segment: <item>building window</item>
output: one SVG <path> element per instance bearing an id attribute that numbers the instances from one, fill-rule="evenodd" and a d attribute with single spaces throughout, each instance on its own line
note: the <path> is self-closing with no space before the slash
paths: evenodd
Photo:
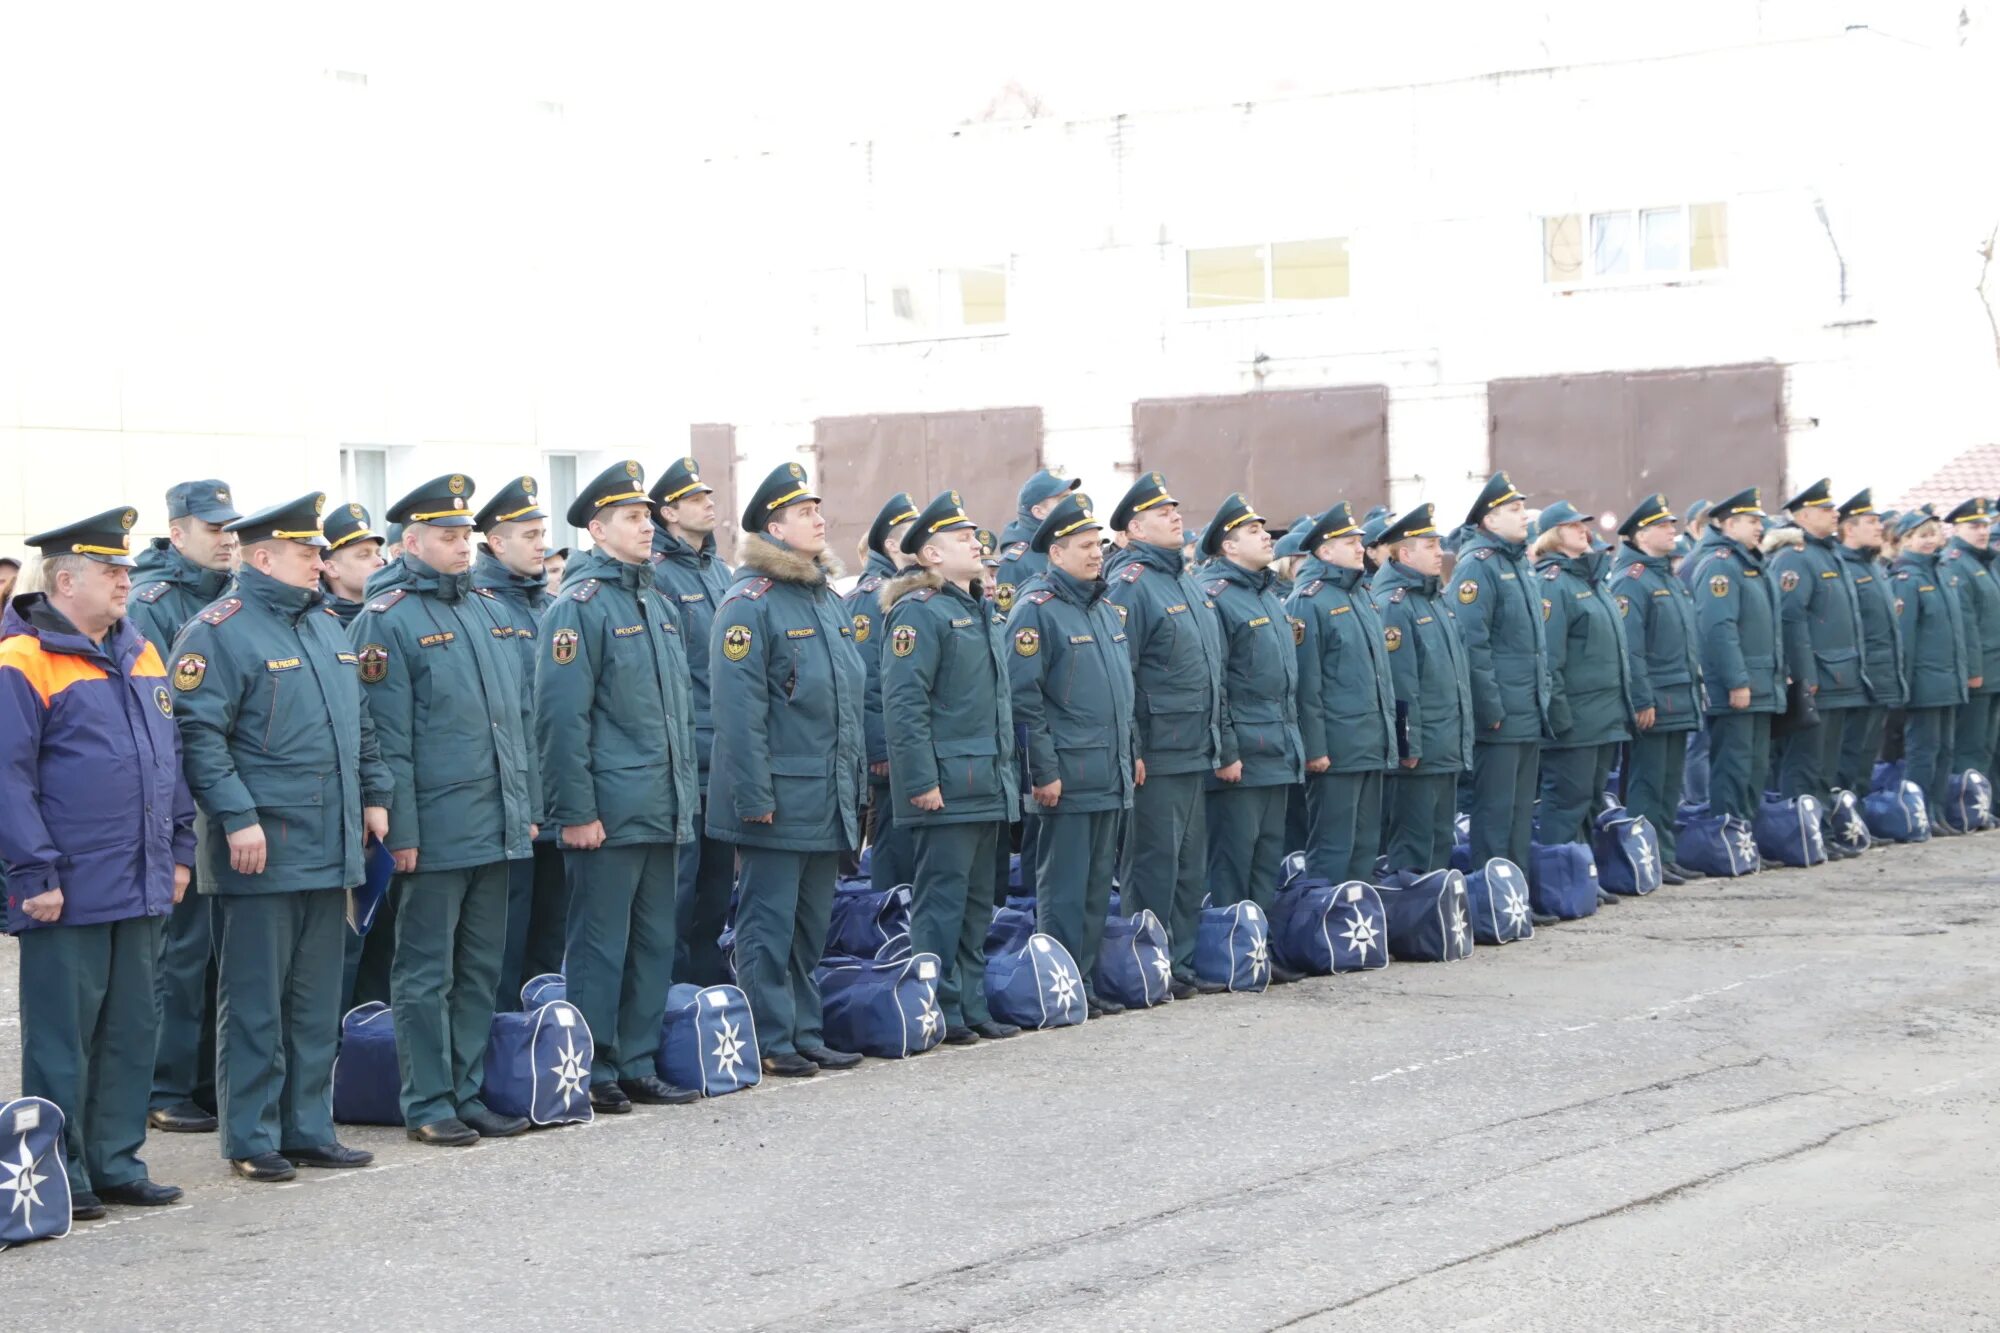
<path id="1" fill-rule="evenodd" d="M 1348 244 L 1346 238 L 1329 237 L 1262 244 L 1190 249 L 1186 253 L 1186 303 L 1188 309 L 1212 309 L 1294 302 L 1322 302 L 1350 295 Z"/>
<path id="2" fill-rule="evenodd" d="M 546 509 L 550 513 L 548 542 L 551 548 L 575 548 L 578 544 L 578 531 L 568 522 L 567 512 L 577 495 L 577 460 L 573 454 L 546 454 L 548 480 Z"/>
<path id="3" fill-rule="evenodd" d="M 1727 268 L 1727 204 L 1703 203 L 1543 217 L 1544 282 L 1568 285 L 1590 279 L 1683 275 Z M 1586 222 L 1589 249 L 1585 253 Z"/>
<path id="4" fill-rule="evenodd" d="M 379 531 L 385 522 L 387 482 L 387 450 L 381 447 L 343 446 L 340 451 L 340 470 L 345 495 L 334 503 L 359 503 L 366 509 L 375 528 Z"/>
<path id="5" fill-rule="evenodd" d="M 965 267 L 881 271 L 864 276 L 867 333 L 875 337 L 916 339 L 1003 331 L 1007 318 L 1008 274 L 1006 263 Z"/>

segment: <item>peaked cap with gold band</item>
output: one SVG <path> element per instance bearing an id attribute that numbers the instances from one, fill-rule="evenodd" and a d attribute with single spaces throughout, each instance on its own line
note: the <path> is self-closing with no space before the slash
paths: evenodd
<path id="1" fill-rule="evenodd" d="M 1178 504 L 1177 500 L 1168 492 L 1161 474 L 1155 470 L 1141 474 L 1112 511 L 1110 526 L 1115 531 L 1124 531 L 1135 514 L 1166 504 Z"/>
<path id="2" fill-rule="evenodd" d="M 324 492 L 312 492 L 292 500 L 271 506 L 226 525 L 225 530 L 236 533 L 243 544 L 272 540 L 286 540 L 323 549 L 329 545 L 322 533 L 321 519 L 325 508 Z"/>
<path id="3" fill-rule="evenodd" d="M 1814 482 L 1786 501 L 1784 507 L 1788 512 L 1807 508 L 1832 507 L 1835 503 L 1830 492 L 1830 479 L 1824 477 Z"/>
<path id="4" fill-rule="evenodd" d="M 1716 502 L 1709 511 L 1709 522 L 1718 524 L 1732 517 L 1748 515 L 1764 518 L 1769 517 L 1761 504 L 1761 487 L 1751 487 Z"/>
<path id="5" fill-rule="evenodd" d="M 1950 523 L 1973 522 L 1990 522 L 1993 516 L 1992 511 L 1983 497 L 1972 497 L 1962 502 L 1949 511 L 1945 520 Z"/>
<path id="6" fill-rule="evenodd" d="M 805 467 L 796 463 L 787 463 L 774 468 L 752 494 L 742 515 L 744 533 L 762 534 L 767 524 L 782 510 L 792 505 L 819 501 L 820 497 L 811 490 Z"/>
<path id="7" fill-rule="evenodd" d="M 390 521 L 406 525 L 420 523 L 441 527 L 473 527 L 474 521 L 469 499 L 476 490 L 476 484 L 465 474 L 454 473 L 431 479 L 412 490 L 390 507 L 387 516 Z"/>
<path id="8" fill-rule="evenodd" d="M 686 456 L 669 465 L 649 491 L 649 499 L 654 507 L 675 503 L 694 495 L 712 493 L 714 489 L 702 481 L 696 459 Z"/>
<path id="9" fill-rule="evenodd" d="M 474 522 L 475 528 L 482 533 L 490 532 L 498 524 L 548 518 L 547 512 L 542 509 L 536 480 L 529 476 L 520 476 L 504 484 L 491 500 L 477 512 Z"/>
<path id="10" fill-rule="evenodd" d="M 1054 542 L 1078 532 L 1101 531 L 1103 526 L 1092 514 L 1090 496 L 1079 491 L 1073 491 L 1062 497 L 1044 518 L 1029 542 L 1032 551 L 1045 554 Z"/>
<path id="11" fill-rule="evenodd" d="M 136 521 L 136 511 L 128 507 L 120 507 L 27 538 L 25 544 L 39 550 L 44 558 L 71 555 L 82 556 L 99 563 L 128 568 L 136 564 L 129 552 L 129 534 Z"/>
<path id="12" fill-rule="evenodd" d="M 899 491 L 890 497 L 876 515 L 866 535 L 866 543 L 869 550 L 886 555 L 888 537 L 894 528 L 917 519 L 919 512 L 916 503 L 908 493 Z"/>
<path id="13" fill-rule="evenodd" d="M 1838 516 L 1842 519 L 1878 513 L 1873 504 L 1871 488 L 1863 488 L 1838 506 Z"/>
<path id="14" fill-rule="evenodd" d="M 566 512 L 567 521 L 573 527 L 580 529 L 587 527 L 589 521 L 607 509 L 633 504 L 649 505 L 650 498 L 645 488 L 644 471 L 638 461 L 629 459 L 610 466 L 593 478 L 580 492 Z"/>
<path id="15" fill-rule="evenodd" d="M 1241 493 L 1232 493 L 1223 503 L 1210 523 L 1203 529 L 1199 542 L 1199 548 L 1204 555 L 1213 556 L 1220 554 L 1222 541 L 1229 534 L 1252 522 L 1264 522 L 1264 519 Z"/>
<path id="16" fill-rule="evenodd" d="M 977 525 L 964 511 L 959 493 L 955 489 L 939 493 L 916 517 L 902 537 L 900 545 L 905 554 L 915 555 L 933 537 L 945 532 L 963 529 L 977 529 Z"/>
<path id="17" fill-rule="evenodd" d="M 370 528 L 370 517 L 366 509 L 357 502 L 336 506 L 323 524 L 323 535 L 327 538 L 330 550 L 338 550 L 355 542 L 368 540 L 383 541 L 382 536 Z"/>
<path id="18" fill-rule="evenodd" d="M 1634 536 L 1639 530 L 1663 522 L 1677 522 L 1676 517 L 1663 494 L 1655 493 L 1644 498 L 1628 515 L 1617 530 L 1620 535 L 1627 538 Z"/>
<path id="19" fill-rule="evenodd" d="M 1488 480 L 1471 506 L 1466 519 L 1466 525 L 1476 527 L 1485 516 L 1502 505 L 1518 500 L 1525 500 L 1525 496 L 1512 483 L 1505 470 L 1494 473 Z"/>
<path id="20" fill-rule="evenodd" d="M 1338 501 L 1314 520 L 1300 541 L 1300 551 L 1307 553 L 1314 552 L 1327 541 L 1350 535 L 1359 535 L 1362 531 L 1354 516 L 1352 505 L 1346 501 Z"/>
<path id="21" fill-rule="evenodd" d="M 1415 538 L 1440 536 L 1435 524 L 1435 504 L 1423 501 L 1386 526 L 1377 544 L 1392 545 Z"/>

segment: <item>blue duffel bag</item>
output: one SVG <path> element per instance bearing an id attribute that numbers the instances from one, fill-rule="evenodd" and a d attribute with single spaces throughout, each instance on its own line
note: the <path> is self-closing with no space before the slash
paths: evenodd
<path id="1" fill-rule="evenodd" d="M 1018 951 L 1036 931 L 1037 908 L 1035 899 L 1010 895 L 1002 906 L 995 909 L 984 941 L 983 952 L 989 958 L 1005 953 Z"/>
<path id="2" fill-rule="evenodd" d="M 1579 919 L 1593 915 L 1599 907 L 1597 868 L 1591 849 L 1580 841 L 1548 845 L 1531 843 L 1532 872 L 1530 882 L 1530 905 L 1536 913 L 1562 920 Z"/>
<path id="3" fill-rule="evenodd" d="M 1497 945 L 1533 938 L 1534 933 L 1530 891 L 1525 873 L 1508 859 L 1496 857 L 1464 877 L 1469 913 L 1476 944 Z"/>
<path id="4" fill-rule="evenodd" d="M 1463 872 L 1448 868 L 1426 873 L 1405 870 L 1388 878 L 1378 889 L 1383 906 L 1389 952 L 1396 961 L 1445 962 L 1469 958 L 1475 945 Z"/>
<path id="5" fill-rule="evenodd" d="M 823 998 L 823 1034 L 829 1048 L 896 1060 L 927 1051 L 943 1040 L 944 1021 L 935 1001 L 941 968 L 936 954 L 917 953 L 891 959 L 834 958 L 824 960 L 815 973 Z"/>
<path id="6" fill-rule="evenodd" d="M 65 1165 L 63 1113 L 56 1104 L 39 1097 L 25 1096 L 0 1104 L 0 1163 L 4 1163 L 9 1177 L 0 1184 L 9 1206 L 0 1212 L 0 1249 L 68 1235 L 72 1224 L 72 1196 Z"/>
<path id="7" fill-rule="evenodd" d="M 670 986 L 655 1063 L 659 1077 L 674 1085 L 699 1091 L 711 1098 L 754 1086 L 761 1080 L 761 1057 L 752 1014 L 744 992 L 731 984 L 703 988 L 684 983 Z"/>
<path id="8" fill-rule="evenodd" d="M 1373 885 L 1354 880 L 1337 886 L 1323 880 L 1300 878 L 1279 891 L 1270 916 L 1271 955 L 1283 966 L 1311 975 L 1378 969 L 1389 963 L 1382 896 Z"/>
<path id="9" fill-rule="evenodd" d="M 1171 1001 L 1171 957 L 1166 931 L 1151 910 L 1144 909 L 1130 916 L 1112 915 L 1107 918 L 1095 975 L 1096 993 L 1128 1008 L 1150 1007 Z"/>
<path id="10" fill-rule="evenodd" d="M 1634 814 L 1607 796 L 1604 800 L 1604 808 L 1593 820 L 1592 850 L 1598 873 L 1598 883 L 1608 891 L 1627 896 L 1648 894 L 1658 889 L 1663 883 L 1657 831 L 1645 817 Z"/>
<path id="11" fill-rule="evenodd" d="M 563 999 L 553 998 L 528 1009 L 495 1013 L 484 1061 L 482 1101 L 495 1114 L 525 1117 L 536 1126 L 587 1123 L 594 1118 L 588 1095 L 594 1057 L 594 1040 L 580 1011 Z"/>
<path id="12" fill-rule="evenodd" d="M 333 1118 L 338 1123 L 364 1125 L 404 1125 L 399 1099 L 400 1083 L 395 1033 L 389 1005 L 376 1001 L 356 1006 L 342 1018 L 341 1039 L 333 1070 Z"/>
<path id="13" fill-rule="evenodd" d="M 532 978 L 523 984 L 521 992 L 521 1009 L 531 1010 L 556 1000 L 566 1000 L 566 980 L 562 973 L 545 973 Z"/>
<path id="14" fill-rule="evenodd" d="M 1870 792 L 1895 792 L 1899 789 L 1906 776 L 1906 765 L 1904 760 L 1890 761 L 1877 760 L 1871 771 Z"/>
<path id="15" fill-rule="evenodd" d="M 1863 813 L 1861 800 L 1851 791 L 1837 788 L 1832 790 L 1832 802 L 1827 814 L 1827 830 L 1831 840 L 1846 850 L 1857 852 L 1867 849 L 1873 841 Z"/>
<path id="16" fill-rule="evenodd" d="M 1900 843 L 1926 842 L 1931 836 L 1926 797 L 1917 783 L 1905 779 L 1896 787 L 1872 792 L 1862 801 L 1862 813 L 1872 837 Z"/>
<path id="17" fill-rule="evenodd" d="M 1454 840 L 1448 859 L 1448 867 L 1469 875 L 1473 868 L 1470 844 L 1470 817 L 1462 813 L 1454 817 Z"/>
<path id="18" fill-rule="evenodd" d="M 907 952 L 914 893 L 908 884 L 877 892 L 866 879 L 851 879 L 837 882 L 832 903 L 830 923 L 821 957 L 892 958 Z"/>
<path id="19" fill-rule="evenodd" d="M 1945 817 L 1959 832 L 1978 832 L 1992 827 L 1992 790 L 1988 778 L 1976 768 L 1954 773 L 1948 778 Z"/>
<path id="20" fill-rule="evenodd" d="M 1709 877 L 1737 877 L 1756 873 L 1760 864 L 1752 828 L 1748 823 L 1734 816 L 1710 812 L 1707 805 L 1682 805 L 1677 829 L 1676 856 L 1678 863 Z"/>
<path id="21" fill-rule="evenodd" d="M 1264 991 L 1270 980 L 1268 924 L 1264 913 L 1251 902 L 1245 901 L 1225 907 L 1204 905 L 1199 914 L 1193 969 L 1199 978 L 1232 991 Z"/>
<path id="22" fill-rule="evenodd" d="M 1086 1018 L 1085 989 L 1079 967 L 1060 943 L 1046 934 L 1031 933 L 1021 948 L 992 955 L 985 964 L 984 992 L 992 1017 L 1024 1028 L 1040 1029 L 1081 1024 Z"/>
<path id="23" fill-rule="evenodd" d="M 1822 809 L 1819 801 L 1810 795 L 1788 798 L 1767 792 L 1760 802 L 1754 831 L 1757 851 L 1762 860 L 1784 866 L 1803 868 L 1823 863 L 1827 859 L 1820 822 Z"/>

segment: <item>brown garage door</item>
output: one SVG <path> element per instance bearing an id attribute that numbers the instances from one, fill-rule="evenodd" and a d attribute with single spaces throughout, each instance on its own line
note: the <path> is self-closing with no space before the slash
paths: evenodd
<path id="1" fill-rule="evenodd" d="M 1661 491 L 1677 509 L 1702 496 L 1711 500 L 1751 485 L 1763 485 L 1767 509 L 1781 503 L 1785 468 L 1783 422 L 1784 371 L 1778 364 L 1764 364 L 1499 380 L 1489 385 L 1489 437 L 1492 467 L 1505 469 L 1535 504 L 1565 497 L 1585 512 L 1623 517 L 1644 495 Z"/>
<path id="2" fill-rule="evenodd" d="M 1042 409 L 1030 407 L 940 413 L 888 414 L 818 419 L 814 431 L 817 462 L 811 473 L 829 519 L 831 551 L 852 571 L 857 568 L 857 547 L 884 500 L 897 490 L 907 490 L 920 506 L 945 487 L 957 488 L 969 514 L 996 533 L 1013 517 L 1020 485 L 1041 465 L 1043 437 Z"/>
<path id="3" fill-rule="evenodd" d="M 1280 529 L 1302 514 L 1322 511 L 1336 500 L 1347 499 L 1361 512 L 1388 499 L 1387 388 L 1371 385 L 1256 392 L 1242 395 L 1144 400 L 1133 403 L 1134 452 L 1140 470 L 1159 470 L 1182 505 L 1190 528 L 1206 523 L 1230 492 L 1241 491 Z"/>
<path id="4" fill-rule="evenodd" d="M 737 501 L 735 428 L 732 424 L 693 424 L 690 429 L 690 452 L 697 462 L 703 481 L 713 488 L 718 520 L 715 536 L 717 554 L 725 561 L 734 561 L 738 534 L 740 530 L 740 513 Z"/>

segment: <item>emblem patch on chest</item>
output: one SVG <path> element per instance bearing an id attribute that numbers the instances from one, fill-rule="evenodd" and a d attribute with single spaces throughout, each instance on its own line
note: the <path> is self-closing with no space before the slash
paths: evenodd
<path id="1" fill-rule="evenodd" d="M 869 616 L 862 614 L 857 614 L 852 617 L 853 640 L 858 644 L 867 642 L 870 635 L 871 622 Z"/>
<path id="2" fill-rule="evenodd" d="M 154 700 L 159 710 L 165 716 L 170 718 L 174 715 L 171 699 L 167 690 L 164 686 L 155 687 Z"/>
<path id="3" fill-rule="evenodd" d="M 1387 650 L 1391 652 L 1397 651 L 1402 643 L 1403 637 L 1401 629 L 1395 626 L 1389 626 L 1384 629 L 1384 639 Z"/>

